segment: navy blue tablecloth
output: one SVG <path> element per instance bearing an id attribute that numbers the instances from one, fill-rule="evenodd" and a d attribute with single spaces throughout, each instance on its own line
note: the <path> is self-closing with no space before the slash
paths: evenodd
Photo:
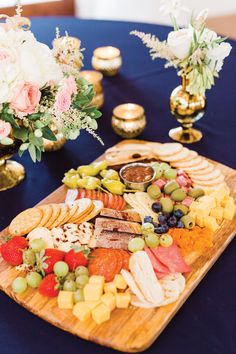
<path id="1" fill-rule="evenodd" d="M 41 163 L 33 164 L 27 155 L 20 159 L 27 171 L 27 179 L 14 189 L 0 193 L 0 229 L 4 228 L 16 213 L 35 204 L 59 186 L 64 172 L 68 169 L 91 161 L 121 139 L 111 130 L 110 121 L 113 107 L 121 103 L 130 102 L 139 103 L 145 107 L 148 123 L 146 129 L 140 138 L 154 141 L 169 142 L 168 130 L 177 124 L 169 112 L 168 103 L 170 92 L 180 83 L 174 69 L 165 70 L 161 61 L 151 61 L 146 48 L 134 37 L 129 36 L 129 32 L 134 29 L 154 33 L 162 39 L 166 38 L 169 28 L 162 26 L 132 23 L 80 20 L 72 18 L 39 18 L 32 21 L 32 29 L 38 40 L 50 45 L 54 37 L 56 26 L 59 26 L 62 34 L 66 29 L 72 36 L 80 37 L 85 48 L 85 69 L 90 69 L 92 52 L 97 46 L 110 45 L 120 47 L 123 59 L 123 68 L 118 76 L 104 79 L 105 101 L 99 132 L 106 145 L 102 146 L 90 136 L 84 132 L 76 142 L 68 142 L 61 151 L 44 155 Z M 227 249 L 155 343 L 147 353 L 176 354 L 236 354 L 235 330 L 236 326 L 236 312 L 235 308 L 236 288 L 235 284 L 236 270 L 235 253 L 236 249 L 234 241 Z M 102 353 L 115 353 L 112 349 L 101 347 L 73 336 L 54 327 L 25 310 L 4 294 L 0 292 L 0 354 L 7 354 L 90 354 L 95 351 Z M 216 86 L 207 94 L 208 106 L 204 118 L 196 124 L 203 132 L 204 139 L 190 147 L 202 154 L 230 166 L 236 169 L 236 43 L 231 41 L 233 48 L 231 55 L 226 61 Z"/>

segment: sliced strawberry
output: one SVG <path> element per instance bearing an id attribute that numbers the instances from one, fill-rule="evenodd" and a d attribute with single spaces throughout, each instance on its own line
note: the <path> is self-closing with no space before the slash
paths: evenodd
<path id="1" fill-rule="evenodd" d="M 88 262 L 88 260 L 84 253 L 79 248 L 75 248 L 66 253 L 64 260 L 68 265 L 69 266 L 69 270 L 71 271 L 75 270 L 78 266 L 86 266 Z"/>
<path id="2" fill-rule="evenodd" d="M 38 289 L 40 294 L 41 294 L 44 296 L 51 297 L 55 297 L 58 295 L 59 291 L 59 284 L 57 279 L 55 275 L 54 274 L 50 274 L 46 276 L 41 282 Z"/>

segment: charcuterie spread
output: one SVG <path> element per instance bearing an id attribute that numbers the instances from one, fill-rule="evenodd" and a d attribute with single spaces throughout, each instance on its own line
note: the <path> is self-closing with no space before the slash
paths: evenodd
<path id="1" fill-rule="evenodd" d="M 112 319 L 112 313 L 116 308 L 128 310 L 135 307 L 148 309 L 164 307 L 178 300 L 186 286 L 186 276 L 192 272 L 192 261 L 213 247 L 215 234 L 221 227 L 224 221 L 230 221 L 234 218 L 235 204 L 222 172 L 206 159 L 178 143 L 153 143 L 139 144 L 134 141 L 129 143 L 111 148 L 106 151 L 104 160 L 66 171 L 63 182 L 67 191 L 65 200 L 60 203 L 41 204 L 23 211 L 12 220 L 8 229 L 9 236 L 1 246 L 1 257 L 19 272 L 11 284 L 13 293 L 18 296 L 32 288 L 44 297 L 56 297 L 58 308 L 62 311 L 69 310 L 76 320 L 81 322 L 92 321 L 99 325 Z"/>

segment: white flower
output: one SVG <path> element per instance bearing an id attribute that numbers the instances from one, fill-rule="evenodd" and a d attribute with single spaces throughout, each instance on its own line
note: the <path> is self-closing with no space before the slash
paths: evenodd
<path id="1" fill-rule="evenodd" d="M 174 31 L 170 32 L 167 39 L 167 43 L 170 50 L 178 59 L 182 60 L 188 57 L 188 56 L 190 52 L 191 44 L 193 36 L 193 29 L 190 27 L 186 29 L 181 29 L 177 31 Z"/>
<path id="2" fill-rule="evenodd" d="M 0 85 L 0 104 L 4 103 L 8 101 L 10 96 L 10 88 L 8 84 L 3 82 L 1 82 Z"/>
<path id="3" fill-rule="evenodd" d="M 207 8 L 204 9 L 198 13 L 198 14 L 194 20 L 194 25 L 193 25 L 196 30 L 200 30 L 201 28 L 205 23 L 209 13 L 209 9 Z"/>
<path id="4" fill-rule="evenodd" d="M 198 33 L 198 41 L 200 44 L 205 43 L 208 45 L 213 42 L 213 41 L 217 39 L 217 33 L 207 28 L 205 28 L 202 33 L 201 36 L 199 32 Z"/>
<path id="5" fill-rule="evenodd" d="M 224 42 L 208 50 L 206 54 L 206 59 L 209 60 L 209 66 L 212 71 L 215 69 L 218 73 L 221 70 L 224 62 L 224 59 L 230 54 L 232 47 L 229 43 L 225 42 Z"/>
<path id="6" fill-rule="evenodd" d="M 176 18 L 178 18 L 181 12 L 189 12 L 189 9 L 186 7 L 182 5 L 182 0 L 163 0 L 161 1 L 160 12 L 164 15 L 171 15 Z"/>

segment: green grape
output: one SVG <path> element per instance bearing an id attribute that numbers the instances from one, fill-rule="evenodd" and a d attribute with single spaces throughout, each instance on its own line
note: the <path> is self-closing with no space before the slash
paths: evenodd
<path id="1" fill-rule="evenodd" d="M 145 235 L 151 232 L 154 232 L 154 225 L 151 223 L 143 223 L 141 229 L 143 235 Z"/>
<path id="2" fill-rule="evenodd" d="M 31 248 L 34 252 L 39 252 L 46 248 L 46 244 L 44 240 L 40 238 L 36 239 L 34 239 L 29 242 L 29 244 Z"/>
<path id="3" fill-rule="evenodd" d="M 36 260 L 35 252 L 34 251 L 30 249 L 26 249 L 23 253 L 23 263 L 29 265 L 33 266 L 35 264 Z"/>
<path id="4" fill-rule="evenodd" d="M 145 243 L 143 239 L 140 237 L 135 237 L 131 239 L 128 244 L 128 250 L 131 252 L 136 252 L 141 250 L 145 247 Z"/>
<path id="5" fill-rule="evenodd" d="M 153 167 L 153 168 L 155 172 L 155 179 L 159 179 L 162 175 L 163 173 L 163 169 L 161 168 L 159 163 L 155 162 L 150 165 Z"/>
<path id="6" fill-rule="evenodd" d="M 39 273 L 35 272 L 31 272 L 27 274 L 26 279 L 29 286 L 33 288 L 37 288 L 41 282 L 42 281 L 42 277 Z"/>
<path id="7" fill-rule="evenodd" d="M 167 247 L 171 246 L 173 243 L 173 239 L 171 235 L 167 234 L 162 234 L 160 237 L 160 246 Z"/>
<path id="8" fill-rule="evenodd" d="M 67 263 L 62 261 L 59 261 L 54 264 L 53 270 L 56 276 L 61 277 L 65 277 L 68 273 L 69 272 L 69 268 Z"/>
<path id="9" fill-rule="evenodd" d="M 153 248 L 157 247 L 159 244 L 159 238 L 155 233 L 151 233 L 146 236 L 145 237 L 145 242 L 148 247 Z"/>
<path id="10" fill-rule="evenodd" d="M 89 279 L 88 275 L 83 274 L 85 275 L 80 275 L 76 277 L 76 284 L 78 288 L 84 287 L 87 283 L 88 283 Z"/>
<path id="11" fill-rule="evenodd" d="M 151 185 L 147 188 L 147 192 L 150 197 L 155 200 L 159 198 L 161 195 L 161 191 L 159 187 L 160 186 L 155 185 Z"/>
<path id="12" fill-rule="evenodd" d="M 63 287 L 63 290 L 68 291 L 76 291 L 77 287 L 76 286 L 76 282 L 72 280 L 65 280 Z"/>
<path id="13" fill-rule="evenodd" d="M 74 272 L 70 272 L 66 275 L 65 280 L 73 280 L 73 282 L 76 278 L 75 273 Z"/>
<path id="14" fill-rule="evenodd" d="M 88 268 L 84 266 L 78 266 L 75 270 L 75 277 L 78 277 L 80 275 L 89 275 Z"/>
<path id="15" fill-rule="evenodd" d="M 175 179 L 177 176 L 177 170 L 175 169 L 170 168 L 170 169 L 165 170 L 164 173 L 164 177 L 169 180 Z"/>
<path id="16" fill-rule="evenodd" d="M 170 165 L 167 163 L 164 162 L 160 163 L 160 166 L 163 172 L 164 171 L 170 169 Z"/>
<path id="17" fill-rule="evenodd" d="M 12 289 L 14 292 L 19 294 L 25 292 L 27 288 L 27 282 L 26 278 L 21 277 L 17 277 L 17 279 L 16 277 L 12 283 Z"/>
<path id="18" fill-rule="evenodd" d="M 84 296 L 83 289 L 80 289 L 76 290 L 73 294 L 74 303 L 75 303 L 79 302 L 84 301 Z"/>

